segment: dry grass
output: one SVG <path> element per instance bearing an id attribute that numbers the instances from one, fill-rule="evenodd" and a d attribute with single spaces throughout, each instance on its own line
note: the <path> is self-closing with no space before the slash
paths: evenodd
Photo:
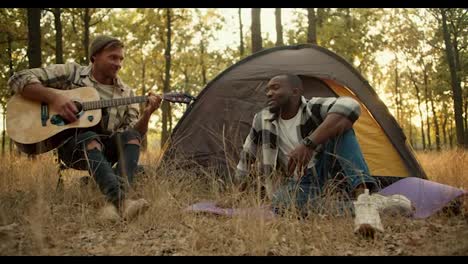
<path id="1" fill-rule="evenodd" d="M 422 152 L 417 155 L 429 178 L 434 181 L 458 187 L 467 190 L 468 188 L 468 152 L 464 151 L 449 150 L 442 153 L 434 152 Z"/>
<path id="2" fill-rule="evenodd" d="M 293 214 L 273 220 L 251 217 L 236 217 L 232 218 L 184 213 L 183 209 L 189 205 L 202 200 L 234 200 L 237 194 L 229 188 L 223 192 L 223 183 L 207 170 L 202 172 L 176 170 L 170 165 L 155 166 L 146 176 L 139 179 L 136 191 L 129 195 L 136 197 L 144 197 L 152 203 L 149 211 L 133 222 L 112 224 L 100 222 L 95 216 L 97 211 L 103 204 L 103 197 L 93 183 L 82 188 L 78 180 L 85 172 L 68 170 L 63 191 L 56 191 L 57 174 L 53 156 L 44 155 L 31 162 L 23 157 L 2 157 L 0 166 L 0 255 L 468 255 L 468 225 L 463 216 L 435 216 L 425 220 L 393 219 L 382 219 L 386 229 L 385 233 L 372 240 L 356 237 L 353 233 L 353 220 L 351 216 L 339 217 L 312 215 L 300 221 Z M 418 153 L 419 159 L 432 180 L 466 188 L 468 184 L 467 168 L 468 156 L 465 152 L 459 153 L 450 151 L 442 153 Z M 260 205 L 260 200 L 253 191 L 236 203 L 241 207 L 254 207 Z M 142 163 L 156 165 L 158 160 L 157 154 L 143 154 Z M 19 225 L 9 230 L 2 227 L 13 223 Z"/>

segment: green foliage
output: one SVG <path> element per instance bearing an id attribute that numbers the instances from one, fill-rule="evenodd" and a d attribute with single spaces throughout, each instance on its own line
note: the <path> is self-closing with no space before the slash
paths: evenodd
<path id="1" fill-rule="evenodd" d="M 441 29 L 439 9 L 387 9 L 349 8 L 316 8 L 317 43 L 335 52 L 357 68 L 377 91 L 392 111 L 401 110 L 400 121 L 407 134 L 411 128 L 413 135 L 420 125 L 409 119 L 419 114 L 415 102 L 417 97 L 414 82 L 422 87 L 425 73 L 428 77 L 426 81 L 439 118 L 453 122 L 453 105 L 450 78 Z M 218 31 L 227 30 L 239 35 L 238 24 L 228 25 L 221 9 L 193 9 L 173 8 L 170 90 L 196 95 L 214 78 L 228 67 L 240 60 L 238 42 L 233 43 L 223 48 L 214 48 Z M 128 9 L 89 8 L 89 41 L 100 34 L 114 35 L 125 43 L 126 58 L 121 73 L 121 78 L 139 94 L 151 91 L 161 94 L 164 81 L 166 38 L 166 11 L 158 8 Z M 27 68 L 27 27 L 26 8 L 5 8 L 0 10 L 0 68 L 0 103 L 4 107 L 10 95 L 6 83 L 12 72 Z M 83 62 L 86 50 L 84 46 L 85 29 L 84 20 L 85 8 L 62 8 L 63 57 L 65 61 Z M 457 46 L 458 62 L 457 73 L 460 77 L 464 98 L 468 98 L 468 52 L 467 45 L 468 17 L 466 9 L 448 9 L 447 21 L 453 43 Z M 42 61 L 46 64 L 55 63 L 55 19 L 51 9 L 43 8 L 41 20 L 42 44 Z M 284 29 L 284 45 L 306 44 L 308 23 L 306 8 L 294 8 L 292 25 Z M 251 50 L 249 22 L 243 19 L 245 51 Z M 275 36 L 262 31 L 263 48 L 274 47 Z M 174 105 L 172 109 L 173 127 L 186 109 L 182 106 Z M 158 134 L 160 129 L 160 110 L 152 120 Z M 382 54 L 389 56 L 386 61 L 381 62 Z M 397 97 L 396 80 L 397 76 L 399 88 Z M 429 99 L 420 94 L 424 102 Z"/>

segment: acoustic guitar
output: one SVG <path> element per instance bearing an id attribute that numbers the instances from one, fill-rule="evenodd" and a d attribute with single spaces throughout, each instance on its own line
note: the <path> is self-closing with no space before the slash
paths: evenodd
<path id="1" fill-rule="evenodd" d="M 73 100 L 78 110 L 76 115 L 77 120 L 71 123 L 62 117 L 45 103 L 30 100 L 25 98 L 19 94 L 14 95 L 7 104 L 6 127 L 8 134 L 18 147 L 22 151 L 28 154 L 41 154 L 56 148 L 62 144 L 64 140 L 68 138 L 76 132 L 75 128 L 90 128 L 99 124 L 102 117 L 102 108 L 114 107 L 122 105 L 126 105 L 146 102 L 149 96 L 138 96 L 105 100 L 101 100 L 98 91 L 92 87 L 82 87 L 77 89 L 65 90 L 54 89 L 55 92 L 62 94 Z M 188 104 L 195 98 L 187 94 L 177 93 L 167 93 L 162 95 L 163 101 Z"/>

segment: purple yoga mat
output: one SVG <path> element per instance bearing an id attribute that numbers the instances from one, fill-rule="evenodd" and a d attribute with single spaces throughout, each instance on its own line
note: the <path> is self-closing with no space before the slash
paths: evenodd
<path id="1" fill-rule="evenodd" d="M 458 188 L 414 177 L 408 177 L 398 181 L 380 191 L 379 193 L 386 196 L 396 194 L 400 194 L 405 196 L 411 201 L 415 208 L 414 218 L 427 218 L 441 209 L 454 199 L 464 194 L 468 194 L 468 192 Z M 219 208 L 214 201 L 204 201 L 192 205 L 186 208 L 185 211 L 194 212 L 202 212 L 231 217 L 239 215 L 249 215 L 257 217 L 263 217 L 266 219 L 271 219 L 275 217 L 275 215 L 272 211 L 265 207 L 261 208 Z"/>
<path id="2" fill-rule="evenodd" d="M 237 216 L 247 216 L 262 217 L 266 219 L 270 219 L 274 218 L 274 213 L 267 208 L 221 208 L 216 206 L 216 202 L 210 201 L 206 201 L 200 202 L 187 207 L 184 211 L 195 212 L 201 212 L 210 213 L 218 215 L 222 215 L 230 217 Z"/>
<path id="3" fill-rule="evenodd" d="M 427 218 L 441 209 L 454 199 L 468 192 L 461 189 L 427 180 L 413 177 L 409 177 L 398 181 L 381 190 L 379 193 L 383 195 L 387 195 L 400 194 L 406 196 L 412 203 L 415 208 L 414 218 Z"/>

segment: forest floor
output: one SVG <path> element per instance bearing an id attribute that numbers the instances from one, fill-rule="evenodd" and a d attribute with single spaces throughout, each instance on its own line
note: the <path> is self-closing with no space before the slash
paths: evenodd
<path id="1" fill-rule="evenodd" d="M 147 212 L 131 222 L 108 223 L 95 216 L 105 202 L 94 182 L 82 187 L 79 180 L 86 172 L 70 170 L 65 172 L 65 184 L 61 190 L 57 190 L 57 169 L 53 155 L 43 155 L 32 161 L 23 157 L 5 155 L 0 162 L 0 255 L 320 255 L 468 255 L 468 217 L 462 213 L 457 215 L 442 213 L 420 220 L 398 217 L 381 217 L 386 232 L 379 233 L 372 239 L 359 237 L 353 233 L 354 221 L 351 215 L 338 217 L 313 214 L 304 219 L 299 219 L 292 214 L 272 219 L 250 216 L 227 217 L 184 212 L 184 208 L 194 203 L 205 200 L 225 201 L 234 200 L 235 192 L 221 192 L 222 183 L 207 171 L 203 177 L 193 175 L 194 172 L 171 169 L 160 166 L 140 177 L 134 192 L 129 193 L 133 197 L 143 197 L 152 203 Z M 442 153 L 418 153 L 418 158 L 431 180 L 466 189 L 468 185 L 468 152 L 446 151 Z M 259 198 L 252 192 L 237 201 L 237 207 L 260 206 Z M 143 164 L 157 164 L 158 156 L 146 152 L 141 159 Z"/>

